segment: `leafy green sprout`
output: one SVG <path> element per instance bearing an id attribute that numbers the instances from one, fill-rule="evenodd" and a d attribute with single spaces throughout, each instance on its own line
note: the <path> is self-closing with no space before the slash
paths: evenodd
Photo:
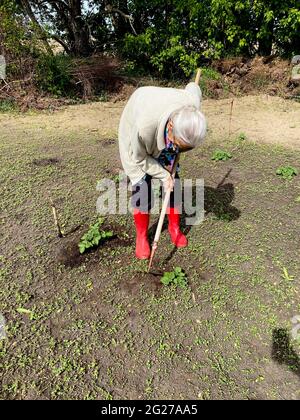
<path id="1" fill-rule="evenodd" d="M 161 277 L 161 281 L 165 286 L 174 285 L 181 288 L 186 288 L 188 284 L 187 285 L 187 280 L 186 275 L 181 268 L 182 267 L 177 267 L 171 272 L 166 272 L 162 278 Z"/>
<path id="2" fill-rule="evenodd" d="M 100 242 L 104 240 L 113 236 L 113 231 L 108 231 L 102 230 L 99 228 L 103 225 L 104 221 L 101 217 L 96 224 L 91 225 L 88 231 L 81 239 L 79 243 L 79 248 L 81 255 L 89 249 L 99 245 Z"/>
<path id="3" fill-rule="evenodd" d="M 217 161 L 226 161 L 232 158 L 232 154 L 228 152 L 217 149 L 214 153 L 212 157 L 212 160 Z"/>
<path id="4" fill-rule="evenodd" d="M 287 180 L 291 180 L 293 177 L 298 175 L 298 170 L 295 168 L 291 166 L 284 166 L 277 169 L 276 174 L 280 176 L 284 179 Z"/>

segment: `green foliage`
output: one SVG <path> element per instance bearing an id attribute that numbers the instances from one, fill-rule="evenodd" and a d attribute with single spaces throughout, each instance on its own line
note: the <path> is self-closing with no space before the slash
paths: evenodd
<path id="1" fill-rule="evenodd" d="M 154 35 L 154 31 L 148 28 L 145 32 L 136 36 L 132 34 L 127 34 L 124 39 L 124 43 L 122 47 L 123 51 L 123 55 L 131 61 L 132 65 L 137 64 L 142 67 L 144 63 L 145 65 L 145 69 L 148 64 L 143 62 L 145 59 L 148 60 L 150 59 L 150 55 L 155 51 L 155 48 L 152 41 L 152 36 Z"/>
<path id="2" fill-rule="evenodd" d="M 130 4 L 130 12 L 135 19 L 135 23 L 138 35 L 128 34 L 119 45 L 121 54 L 137 67 L 156 72 L 161 76 L 168 77 L 179 76 L 190 77 L 196 67 L 202 66 L 204 57 L 214 59 L 230 56 L 249 56 L 257 53 L 267 55 L 271 54 L 274 50 L 284 54 L 299 53 L 300 37 L 300 3 L 293 0 L 275 1 L 253 0 L 204 0 L 200 2 L 196 0 L 174 0 L 171 5 L 167 0 L 159 1 L 132 0 Z"/>
<path id="3" fill-rule="evenodd" d="M 217 149 L 214 153 L 212 157 L 212 160 L 217 161 L 226 161 L 232 158 L 232 154 L 221 150 L 219 149 Z"/>
<path id="4" fill-rule="evenodd" d="M 174 285 L 181 288 L 186 288 L 188 284 L 187 285 L 187 280 L 186 275 L 182 270 L 180 267 L 176 267 L 173 272 L 166 272 L 162 278 L 161 277 L 161 281 L 165 286 Z"/>
<path id="5" fill-rule="evenodd" d="M 221 79 L 222 75 L 217 71 L 214 69 L 207 67 L 209 68 L 204 68 L 202 69 L 201 78 L 202 79 L 205 81 L 206 80 L 213 80 L 217 81 Z"/>
<path id="6" fill-rule="evenodd" d="M 194 72 L 198 66 L 200 56 L 197 52 L 192 52 L 188 53 L 188 51 L 181 43 L 180 36 L 175 36 L 170 39 L 168 47 L 152 57 L 151 60 L 152 65 L 165 77 L 170 76 L 170 72 L 172 74 L 180 73 L 186 77 L 190 77 Z"/>
<path id="7" fill-rule="evenodd" d="M 65 55 L 61 54 L 56 55 L 52 56 L 43 54 L 38 59 L 36 69 L 36 82 L 39 87 L 44 91 L 59 96 L 71 96 L 74 90 L 71 82 L 72 80 L 70 73 L 72 66 L 72 62 L 71 58 Z"/>
<path id="8" fill-rule="evenodd" d="M 227 87 L 227 86 L 222 76 L 219 72 L 212 68 L 208 67 L 204 68 L 202 68 L 202 70 L 200 82 L 200 87 L 202 91 L 203 95 L 205 95 L 205 97 L 209 97 L 214 96 L 214 83 L 211 88 L 211 81 L 218 81 L 221 86 L 222 86 L 224 91 L 226 91 Z"/>
<path id="9" fill-rule="evenodd" d="M 277 42 L 282 54 L 284 55 L 295 54 L 299 53 L 300 37 L 300 6 L 298 1 L 298 7 L 292 7 L 288 8 L 286 5 L 284 8 L 285 10 L 282 16 L 278 30 L 278 37 Z"/>
<path id="10" fill-rule="evenodd" d="M 101 241 L 102 241 L 113 236 L 113 232 L 112 231 L 108 231 L 100 230 L 100 227 L 103 225 L 104 221 L 101 217 L 98 222 L 93 225 L 91 225 L 89 230 L 81 239 L 79 244 L 79 248 L 81 255 L 89 249 L 99 245 Z"/>
<path id="11" fill-rule="evenodd" d="M 289 180 L 291 180 L 293 177 L 298 175 L 298 170 L 295 168 L 291 166 L 282 166 L 284 167 L 280 167 L 276 172 L 276 174 L 280 176 L 284 179 Z"/>
<path id="12" fill-rule="evenodd" d="M 4 112 L 3 113 L 15 111 L 17 108 L 15 102 L 11 99 L 2 99 L 4 100 L 0 100 L 0 112 Z"/>
<path id="13" fill-rule="evenodd" d="M 157 38 L 157 33 L 150 27 L 145 33 L 138 36 L 133 36 L 132 34 L 128 34 L 125 38 L 122 52 L 130 61 L 132 67 L 138 67 L 143 68 L 145 72 L 149 68 L 158 73 L 160 76 L 170 78 L 175 76 L 190 77 L 198 66 L 200 54 L 193 52 L 189 52 L 181 42 L 180 36 L 170 37 L 163 48 L 160 48 L 159 41 Z"/>
<path id="14" fill-rule="evenodd" d="M 11 0 L 2 0 L 0 7 L 0 53 L 12 54 L 14 58 L 26 55 L 35 58 L 39 57 L 41 51 L 47 51 L 49 56 L 43 54 L 38 60 L 36 81 L 41 90 L 57 95 L 67 95 L 75 89 L 71 82 L 68 59 L 64 56 L 51 56 L 48 42 L 52 34 L 59 38 L 67 54 L 78 56 L 87 56 L 95 52 L 119 54 L 127 63 L 127 71 L 134 76 L 150 72 L 159 77 L 189 79 L 198 67 L 203 67 L 209 60 L 232 56 L 251 56 L 255 54 L 268 55 L 274 52 L 289 56 L 294 53 L 299 53 L 300 37 L 300 0 L 200 0 L 148 0 L 112 1 L 107 9 L 97 1 L 80 2 L 80 10 L 75 10 L 75 2 L 69 6 L 68 2 L 36 2 L 28 0 L 37 22 L 43 22 L 42 27 L 32 21 L 23 2 Z M 219 80 L 218 75 L 208 69 L 201 81 L 204 94 L 209 80 Z M 27 69 L 22 63 L 11 60 L 7 70 L 17 75 L 15 67 Z M 121 14 L 109 12 L 110 7 L 118 9 L 131 16 L 133 20 L 125 19 Z M 257 80 L 259 85 L 266 84 L 266 79 Z"/>
<path id="15" fill-rule="evenodd" d="M 15 1 L 11 0 L 2 0 L 0 6 L 0 54 L 10 55 L 15 57 L 20 55 L 27 47 L 28 41 L 26 44 L 26 29 L 23 24 L 19 11 Z"/>
<path id="16" fill-rule="evenodd" d="M 251 1 L 249 0 L 242 1 L 226 0 L 214 0 L 210 1 L 206 1 L 207 18 L 205 20 L 207 27 L 207 47 L 204 53 L 207 57 L 216 58 L 220 58 L 228 54 L 233 55 L 246 55 L 250 53 L 251 40 L 252 34 L 249 28 L 251 5 Z"/>

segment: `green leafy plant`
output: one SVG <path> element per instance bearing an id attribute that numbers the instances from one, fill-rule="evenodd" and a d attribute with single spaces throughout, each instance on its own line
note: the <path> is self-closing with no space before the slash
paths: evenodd
<path id="1" fill-rule="evenodd" d="M 180 36 L 173 36 L 168 40 L 167 47 L 157 54 L 151 58 L 151 62 L 155 68 L 157 68 L 162 75 L 167 76 L 168 69 L 170 69 L 174 64 L 172 63 L 177 63 L 178 68 L 180 76 L 190 77 L 198 66 L 200 55 L 196 52 L 188 51 L 186 47 L 182 44 Z"/>
<path id="2" fill-rule="evenodd" d="M 166 272 L 162 278 L 161 277 L 161 282 L 166 286 L 171 285 L 175 285 L 176 287 L 185 288 L 187 287 L 187 280 L 186 275 L 181 268 L 182 267 L 177 267 L 171 272 Z"/>
<path id="3" fill-rule="evenodd" d="M 298 175 L 298 170 L 295 168 L 291 166 L 286 166 L 284 167 L 280 167 L 276 172 L 276 174 L 287 180 L 291 180 L 293 177 Z"/>
<path id="4" fill-rule="evenodd" d="M 72 96 L 74 90 L 70 73 L 72 68 L 72 61 L 70 57 L 60 54 L 52 56 L 46 55 L 40 55 L 37 61 L 36 70 L 36 82 L 39 88 L 46 92 L 59 96 Z"/>
<path id="5" fill-rule="evenodd" d="M 122 46 L 122 55 L 129 61 L 131 66 L 130 71 L 141 69 L 145 71 L 151 70 L 162 77 L 170 78 L 174 77 L 187 78 L 191 77 L 199 65 L 200 61 L 200 56 L 199 52 L 191 50 L 182 40 L 181 34 L 177 34 L 173 36 L 169 34 L 166 39 L 161 37 L 161 31 L 157 32 L 156 28 L 146 28 L 145 33 L 134 36 L 128 33 L 125 37 Z"/>
<path id="6" fill-rule="evenodd" d="M 212 157 L 212 160 L 219 161 L 226 161 L 232 158 L 232 154 L 219 149 L 215 151 Z"/>
<path id="7" fill-rule="evenodd" d="M 100 229 L 104 221 L 101 217 L 98 222 L 90 226 L 89 230 L 81 239 L 79 243 L 79 248 L 81 255 L 89 249 L 99 245 L 100 242 L 104 240 L 113 236 L 113 232 L 111 231 L 105 231 Z"/>

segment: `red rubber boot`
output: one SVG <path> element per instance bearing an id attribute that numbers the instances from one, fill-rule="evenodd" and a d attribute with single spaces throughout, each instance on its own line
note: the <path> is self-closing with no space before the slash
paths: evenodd
<path id="1" fill-rule="evenodd" d="M 175 246 L 179 248 L 188 246 L 188 241 L 186 237 L 180 230 L 180 215 L 177 208 L 168 208 L 167 215 L 168 213 L 169 225 L 168 229 L 171 239 L 171 240 Z"/>
<path id="2" fill-rule="evenodd" d="M 136 258 L 144 260 L 150 258 L 151 251 L 147 236 L 150 217 L 150 213 L 143 213 L 135 209 L 134 212 L 134 218 L 136 229 Z"/>

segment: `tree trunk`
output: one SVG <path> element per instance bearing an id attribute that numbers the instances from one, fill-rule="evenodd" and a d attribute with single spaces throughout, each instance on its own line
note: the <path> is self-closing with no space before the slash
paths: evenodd
<path id="1" fill-rule="evenodd" d="M 82 0 L 69 0 L 70 11 L 69 18 L 69 22 L 72 47 L 70 49 L 75 56 L 87 56 L 91 54 L 92 50 L 90 44 L 90 37 L 88 29 L 82 17 Z"/>
<path id="2" fill-rule="evenodd" d="M 131 32 L 131 28 L 130 25 L 125 17 L 120 14 L 117 14 L 115 18 L 115 23 L 116 27 L 115 28 L 117 39 L 122 39 L 125 35 L 126 33 Z M 125 15 L 129 15 L 128 4 L 127 0 L 119 0 L 118 5 L 118 9 L 124 13 Z"/>
<path id="3" fill-rule="evenodd" d="M 267 24 L 267 34 L 264 38 L 259 41 L 259 55 L 264 56 L 270 56 L 272 53 L 273 48 L 274 32 L 274 19 Z"/>

